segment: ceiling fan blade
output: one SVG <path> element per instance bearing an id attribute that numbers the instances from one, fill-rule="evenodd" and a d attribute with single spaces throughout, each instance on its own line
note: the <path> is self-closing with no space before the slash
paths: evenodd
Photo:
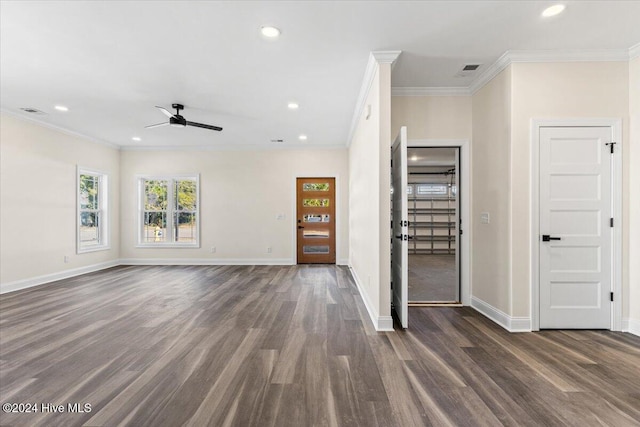
<path id="1" fill-rule="evenodd" d="M 168 117 L 170 118 L 174 116 L 174 114 L 173 114 L 166 109 L 162 107 L 158 106 L 156 106 L 160 111 Z"/>
<path id="2" fill-rule="evenodd" d="M 169 122 L 162 122 L 164 123 L 152 124 L 154 125 L 145 126 L 146 130 L 147 129 L 158 127 L 169 125 Z"/>
<path id="3" fill-rule="evenodd" d="M 188 121 L 185 123 L 189 126 L 199 127 L 202 128 L 211 130 L 220 131 L 222 130 L 222 127 L 215 126 L 209 125 L 193 122 Z"/>

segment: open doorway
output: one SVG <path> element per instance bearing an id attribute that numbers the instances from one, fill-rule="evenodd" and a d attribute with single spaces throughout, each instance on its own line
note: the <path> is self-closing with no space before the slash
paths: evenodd
<path id="1" fill-rule="evenodd" d="M 456 147 L 409 147 L 407 151 L 407 160 L 408 186 L 407 191 L 409 224 L 408 229 L 409 240 L 408 251 L 408 300 L 411 305 L 436 304 L 460 304 L 461 300 L 460 250 L 459 246 L 460 224 L 460 149 Z"/>

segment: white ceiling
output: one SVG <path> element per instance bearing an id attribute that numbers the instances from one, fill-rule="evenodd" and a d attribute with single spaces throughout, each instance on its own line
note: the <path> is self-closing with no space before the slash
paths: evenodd
<path id="1" fill-rule="evenodd" d="M 413 1 L 344 2 L 336 1 L 253 2 L 88 1 L 48 1 L 0 2 L 1 107 L 5 111 L 27 116 L 19 107 L 34 107 L 48 114 L 31 118 L 99 140 L 123 146 L 182 146 L 234 147 L 275 145 L 268 140 L 282 137 L 281 146 L 345 146 L 370 51 L 402 50 L 393 74 L 394 87 L 468 87 L 474 77 L 454 77 L 464 63 L 481 63 L 485 69 L 508 50 L 573 49 L 627 49 L 640 42 L 640 1 L 596 1 L 566 2 L 567 10 L 560 16 L 544 20 L 539 14 L 551 1 Z M 170 107 L 173 102 L 184 103 L 186 120 L 223 126 L 222 133 L 195 128 L 143 128 L 166 119 L 154 106 Z M 283 31 L 279 41 L 267 41 L 258 34 L 262 25 L 275 25 Z M 69 112 L 62 113 L 52 109 L 55 104 L 67 105 Z M 287 110 L 289 100 L 300 103 L 299 111 Z M 307 142 L 298 141 L 298 134 L 308 134 Z M 132 136 L 142 137 L 142 142 L 131 141 Z"/>

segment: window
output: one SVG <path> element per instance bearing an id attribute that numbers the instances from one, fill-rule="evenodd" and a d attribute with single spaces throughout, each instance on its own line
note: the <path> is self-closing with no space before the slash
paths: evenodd
<path id="1" fill-rule="evenodd" d="M 417 195 L 440 195 L 444 196 L 448 195 L 448 184 L 418 184 L 417 187 Z"/>
<path id="2" fill-rule="evenodd" d="M 139 181 L 139 197 L 140 217 L 139 246 L 164 247 L 199 247 L 199 176 L 186 176 L 184 177 L 142 177 Z"/>
<path id="3" fill-rule="evenodd" d="M 107 203 L 108 199 L 108 176 L 100 172 L 90 170 L 79 167 L 77 177 L 77 245 L 76 249 L 77 253 L 82 253 L 109 249 L 108 240 L 108 207 Z"/>

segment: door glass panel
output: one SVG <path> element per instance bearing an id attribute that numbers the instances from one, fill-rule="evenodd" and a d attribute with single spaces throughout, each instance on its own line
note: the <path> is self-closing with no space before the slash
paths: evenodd
<path id="1" fill-rule="evenodd" d="M 329 199 L 303 199 L 303 206 L 306 207 L 329 207 Z"/>
<path id="2" fill-rule="evenodd" d="M 303 191 L 329 191 L 330 188 L 329 183 L 304 183 L 303 186 Z"/>
<path id="3" fill-rule="evenodd" d="M 329 238 L 329 231 L 327 230 L 304 230 L 302 235 L 306 238 Z"/>
<path id="4" fill-rule="evenodd" d="M 329 252 L 329 246 L 327 245 L 304 245 L 303 248 L 303 252 L 306 254 L 328 254 Z"/>
<path id="5" fill-rule="evenodd" d="M 330 215 L 326 214 L 308 214 L 304 215 L 304 222 L 321 222 L 326 223 L 330 222 Z"/>

